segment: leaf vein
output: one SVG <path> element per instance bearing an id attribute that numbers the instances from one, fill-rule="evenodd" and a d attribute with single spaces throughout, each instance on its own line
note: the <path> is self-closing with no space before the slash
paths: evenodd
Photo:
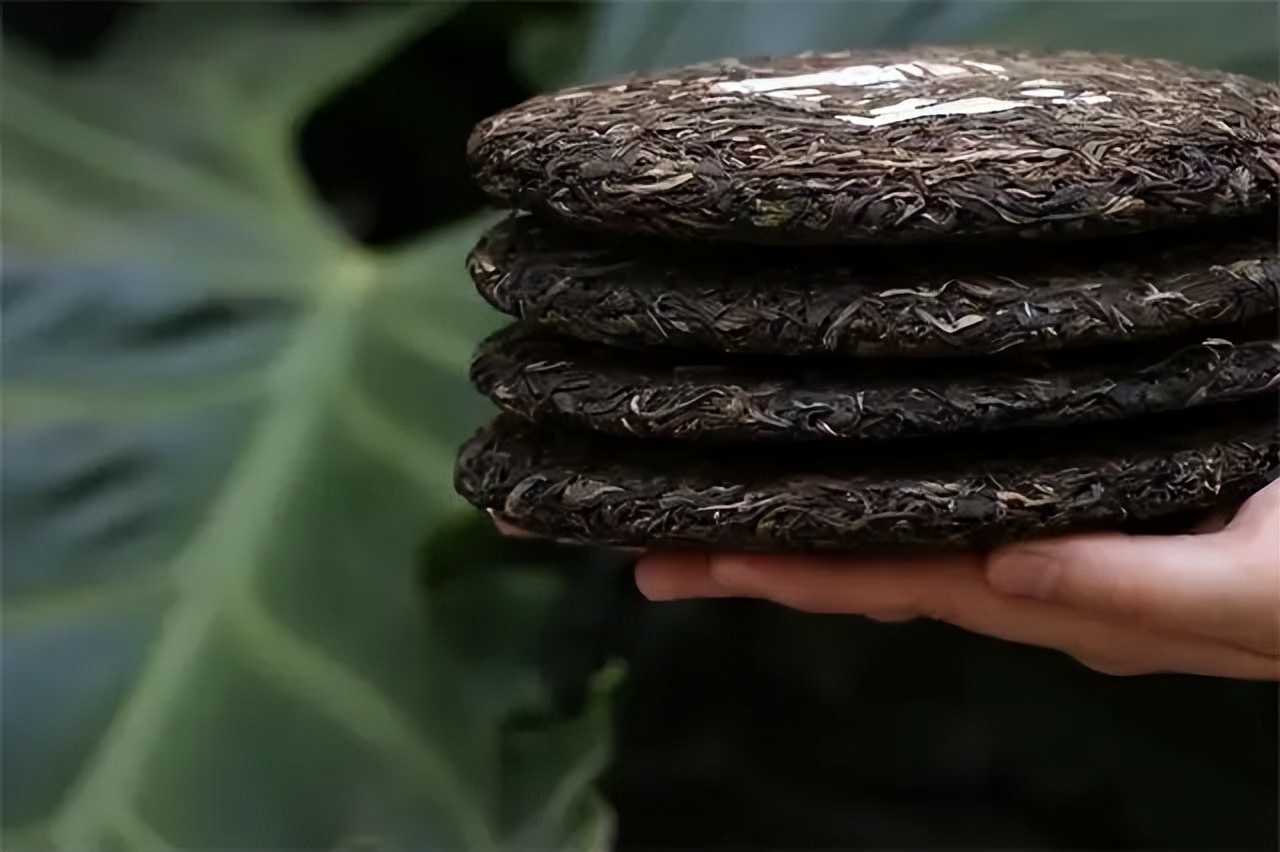
<path id="1" fill-rule="evenodd" d="M 374 456 L 409 478 L 428 500 L 439 501 L 440 483 L 452 481 L 454 461 L 452 455 L 437 442 L 430 442 L 410 431 L 376 405 L 353 383 L 344 394 L 346 401 L 338 413 L 338 419 L 355 443 Z M 458 503 L 451 492 L 445 499 L 446 507 Z"/>
<path id="2" fill-rule="evenodd" d="M 122 579 L 90 586 L 79 586 L 64 590 L 5 596 L 3 610 L 3 630 L 5 634 L 30 631 L 52 626 L 63 626 L 63 621 L 84 620 L 93 616 L 134 607 L 138 608 L 161 604 L 171 589 L 169 578 L 158 570 L 140 574 L 130 574 Z"/>
<path id="3" fill-rule="evenodd" d="M 436 798 L 440 816 L 452 822 L 462 848 L 471 850 L 496 848 L 483 810 L 466 792 L 467 788 L 452 761 L 423 736 L 415 724 L 387 700 L 373 685 L 325 654 L 269 612 L 259 600 L 246 592 L 228 614 L 227 623 L 241 648 L 276 687 L 291 691 L 363 742 L 376 749 L 385 762 L 410 778 L 422 794 Z"/>
<path id="4" fill-rule="evenodd" d="M 142 782 L 153 748 L 164 734 L 166 719 L 208 638 L 212 623 L 237 586 L 246 585 L 261 563 L 262 549 L 274 532 L 274 523 L 319 431 L 323 406 L 355 325 L 350 301 L 335 291 L 301 324 L 277 368 L 282 390 L 250 438 L 247 450 L 212 503 L 208 514 L 173 563 L 173 575 L 185 585 L 170 611 L 134 689 L 120 707 L 53 818 L 55 842 L 72 850 L 99 848 L 114 813 L 128 806 Z"/>
<path id="5" fill-rule="evenodd" d="M 146 187 L 163 195 L 181 199 L 188 207 L 195 198 L 215 199 L 231 215 L 242 217 L 245 213 L 266 214 L 270 209 L 262 201 L 247 194 L 227 191 L 224 186 L 198 170 L 184 165 L 161 151 L 142 148 L 128 139 L 59 110 L 50 103 L 34 99 L 18 85 L 11 83 L 6 89 L 3 122 L 0 126 L 74 162 L 109 174 L 117 180 Z M 92 151 L 95 158 L 91 164 L 83 159 L 84 150 Z"/>

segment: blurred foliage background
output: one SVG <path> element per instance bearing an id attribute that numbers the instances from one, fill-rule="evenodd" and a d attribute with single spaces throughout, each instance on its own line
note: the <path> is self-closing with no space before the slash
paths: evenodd
<path id="1" fill-rule="evenodd" d="M 500 540 L 451 494 L 452 451 L 489 411 L 464 382 L 471 346 L 501 322 L 469 288 L 461 260 L 491 214 L 467 178 L 462 148 L 475 121 L 541 90 L 620 73 L 734 55 L 935 42 L 1116 50 L 1277 78 L 1279 7 L 1272 2 L 947 2 L 700 2 L 632 0 L 608 3 L 236 4 L 6 3 L 0 129 L 3 202 L 3 845 L 4 850 L 871 848 L 1277 848 L 1277 706 L 1274 686 L 1174 677 L 1107 679 L 1052 653 L 1002 645 L 934 624 L 874 625 L 738 602 L 644 606 L 633 591 L 626 559 L 609 553 Z"/>

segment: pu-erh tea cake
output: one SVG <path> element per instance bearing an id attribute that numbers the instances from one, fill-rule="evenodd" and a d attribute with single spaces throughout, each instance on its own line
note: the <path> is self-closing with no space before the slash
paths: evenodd
<path id="1" fill-rule="evenodd" d="M 1121 427 L 1021 431 L 966 440 L 918 442 L 896 454 L 873 444 L 854 442 L 837 454 L 822 444 L 797 443 L 759 452 L 755 444 L 692 445 L 658 441 L 625 441 L 539 427 L 505 415 L 477 434 L 461 453 L 454 483 L 461 494 L 513 526 L 561 539 L 634 547 L 707 545 L 738 550 L 839 550 L 853 553 L 892 554 L 988 547 L 1008 541 L 1082 529 L 1106 528 L 1235 505 L 1273 478 L 1280 459 L 1273 402 L 1226 412 L 1205 409 L 1174 415 L 1161 422 L 1130 421 Z"/>
<path id="2" fill-rule="evenodd" d="M 981 549 L 1012 541 L 1083 530 L 1188 530 L 1206 511 L 1228 511 L 1280 473 L 1280 253 L 1275 242 L 1280 161 L 1280 86 L 1157 60 L 940 47 L 716 62 L 540 95 L 480 123 L 469 142 L 470 167 L 491 200 L 514 213 L 483 236 L 467 262 L 480 295 L 516 321 L 478 346 L 470 378 L 503 411 L 460 449 L 455 490 L 499 520 L 536 535 L 599 545 L 896 554 Z"/>
<path id="3" fill-rule="evenodd" d="M 1280 158 L 1280 87 L 1247 77 L 1191 68 L 1166 61 L 1077 53 L 1047 54 L 941 47 L 717 62 L 568 89 L 534 98 L 480 123 L 468 143 L 468 159 L 481 186 L 499 206 L 524 209 L 583 231 L 650 234 L 675 240 L 764 242 L 790 245 L 1005 235 L 1081 235 L 1137 231 L 1259 211 L 1274 203 Z"/>
<path id="4" fill-rule="evenodd" d="M 1053 246 L 1012 244 L 931 248 L 928 252 L 859 248 L 763 249 L 667 246 L 648 241 L 606 241 L 546 226 L 531 216 L 517 216 L 498 224 L 483 236 L 469 257 L 469 269 L 480 293 L 500 311 L 577 338 L 630 347 L 660 346 L 776 355 L 934 356 L 1046 350 L 1155 339 L 1197 330 L 1208 334 L 1258 320 L 1273 327 L 1280 304 L 1280 269 L 1274 216 L 1213 227 Z"/>
<path id="5" fill-rule="evenodd" d="M 585 428 L 615 435 L 674 439 L 770 441 L 904 438 L 962 432 L 1101 422 L 1232 401 L 1259 394 L 1280 383 L 1280 343 L 1268 339 L 1234 343 L 1224 339 L 1116 351 L 1034 359 L 1007 359 L 996 365 L 951 359 L 941 364 L 919 361 L 729 358 L 668 351 L 637 353 L 555 336 L 517 323 L 483 343 L 471 369 L 474 385 L 502 408 L 527 419 Z"/>

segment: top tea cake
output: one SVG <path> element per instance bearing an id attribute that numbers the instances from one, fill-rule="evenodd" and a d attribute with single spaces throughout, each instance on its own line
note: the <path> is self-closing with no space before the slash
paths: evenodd
<path id="1" fill-rule="evenodd" d="M 1280 167 L 1280 87 L 1247 77 L 1186 67 L 1172 62 L 1071 52 L 1051 54 L 953 48 L 914 48 L 904 51 L 846 52 L 744 61 L 728 60 L 544 94 L 481 122 L 469 140 L 468 155 L 477 180 L 495 202 L 587 231 L 704 240 L 789 244 L 894 243 L 945 237 L 1000 236 L 1080 236 L 1141 231 L 1275 208 Z"/>

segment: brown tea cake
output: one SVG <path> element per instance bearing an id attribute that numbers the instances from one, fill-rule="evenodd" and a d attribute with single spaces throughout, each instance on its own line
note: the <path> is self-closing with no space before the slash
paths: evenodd
<path id="1" fill-rule="evenodd" d="M 1035 426 L 1060 426 L 1107 421 L 1236 400 L 1263 392 L 1280 382 L 1280 343 L 1268 340 L 1233 343 L 1222 338 L 1187 344 L 1123 348 L 1028 359 L 916 361 L 819 359 L 729 358 L 668 350 L 637 352 L 590 344 L 515 324 L 482 343 L 470 375 L 476 387 L 505 410 L 531 420 L 581 427 L 620 436 L 690 440 L 764 440 L 889 439 Z"/>
<path id="2" fill-rule="evenodd" d="M 931 238 L 1005 235 L 1067 236 L 1138 231 L 1275 207 L 1280 153 L 1280 87 L 1260 80 L 1161 61 L 1072 52 L 1051 54 L 948 47 L 898 49 L 723 61 L 573 88 L 536 97 L 479 123 L 468 142 L 469 163 L 481 186 L 499 206 L 522 209 L 592 232 L 647 234 L 678 240 L 803 244 L 916 241 Z"/>
<path id="3" fill-rule="evenodd" d="M 1274 316 L 1280 307 L 1280 266 L 1273 218 L 1252 219 L 1237 229 L 1215 228 L 1050 246 L 995 245 L 972 249 L 933 249 L 911 258 L 902 250 L 859 248 L 764 249 L 753 247 L 684 249 L 642 241 L 604 241 L 549 228 L 527 215 L 500 222 L 482 238 L 469 257 L 469 269 L 481 295 L 499 310 L 571 336 L 622 346 L 672 346 L 737 353 L 926 356 L 1044 350 L 1151 339 L 1196 329 L 1213 330 Z"/>
<path id="4" fill-rule="evenodd" d="M 658 441 L 628 441 L 563 430 L 547 430 L 506 414 L 477 433 L 461 451 L 455 471 L 455 489 L 475 505 L 525 531 L 562 540 L 628 547 L 691 546 L 767 551 L 841 550 L 870 555 L 978 548 L 1077 530 L 1115 528 L 1235 505 L 1273 479 L 1280 460 L 1275 399 L 1262 406 L 1240 405 L 1072 430 L 1023 430 L 962 441 L 921 439 L 889 447 L 877 443 L 783 444 L 761 453 L 755 444 L 684 445 Z"/>

